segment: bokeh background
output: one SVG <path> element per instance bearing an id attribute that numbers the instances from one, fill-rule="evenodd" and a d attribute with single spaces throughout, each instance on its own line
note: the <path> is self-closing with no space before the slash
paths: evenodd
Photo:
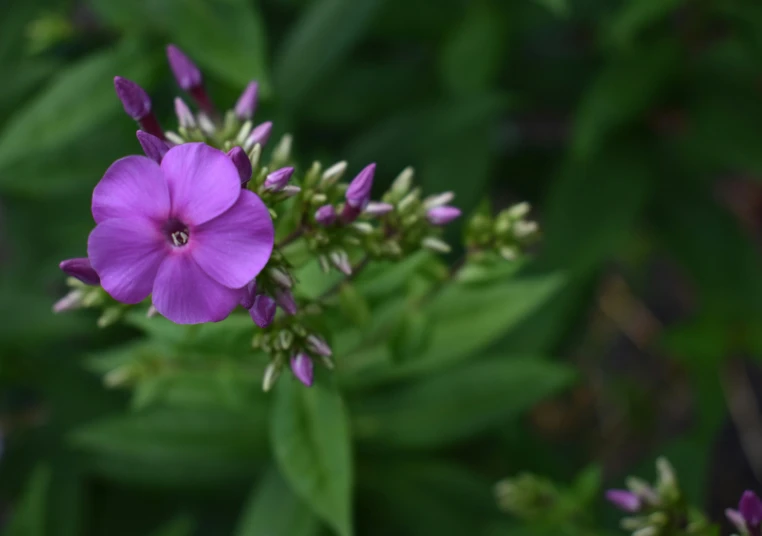
<path id="1" fill-rule="evenodd" d="M 745 488 L 757 488 L 762 471 L 762 424 L 755 359 L 762 350 L 762 276 L 759 259 L 762 211 L 762 8 L 757 0 L 256 0 L 7 0 L 0 7 L 0 425 L 4 439 L 0 471 L 0 503 L 8 535 L 302 536 L 333 533 L 307 515 L 269 465 L 268 440 L 261 431 L 270 399 L 254 392 L 246 412 L 225 406 L 225 370 L 197 377 L 159 409 L 142 410 L 129 391 L 106 388 L 92 357 L 138 337 L 138 331 L 124 326 L 98 330 L 92 314 L 52 315 L 50 305 L 66 291 L 58 261 L 85 254 L 91 189 L 114 159 L 139 152 L 134 123 L 124 115 L 112 87 L 114 74 L 133 79 L 150 91 L 160 119 L 169 125 L 176 88 L 164 59 L 164 45 L 175 42 L 200 64 L 214 101 L 231 105 L 250 78 L 260 80 L 262 100 L 255 118 L 275 121 L 275 136 L 292 132 L 300 161 L 348 159 L 352 171 L 376 160 L 380 193 L 405 165 L 413 165 L 426 191 L 452 190 L 467 215 L 484 202 L 498 209 L 528 199 L 545 234 L 526 273 L 564 273 L 563 284 L 525 315 L 512 312 L 535 295 L 516 292 L 489 314 L 517 316 L 488 347 L 492 357 L 548 360 L 573 370 L 574 379 L 538 404 L 516 403 L 514 390 L 534 390 L 532 382 L 483 394 L 478 373 L 431 390 L 392 391 L 398 414 L 412 411 L 407 427 L 461 419 L 481 423 L 420 440 L 414 433 L 355 445 L 354 515 L 357 534 L 443 535 L 529 533 L 495 506 L 491 485 L 505 476 L 529 470 L 569 483 L 580 469 L 596 463 L 606 484 L 619 484 L 629 472 L 650 477 L 655 456 L 665 453 L 677 468 L 688 496 L 718 520 Z M 615 518 L 592 493 L 589 509 L 600 522 L 600 534 L 616 534 Z M 435 397 L 460 399 L 461 415 Z M 447 238 L 457 241 L 461 230 L 455 225 Z M 258 494 L 265 481 L 271 493 Z"/>

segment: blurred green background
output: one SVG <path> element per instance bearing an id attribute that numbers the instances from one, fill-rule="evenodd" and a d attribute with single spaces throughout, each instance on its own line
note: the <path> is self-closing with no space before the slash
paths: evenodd
<path id="1" fill-rule="evenodd" d="M 370 161 L 378 162 L 378 193 L 407 165 L 413 165 L 426 192 L 453 190 L 467 215 L 483 201 L 497 208 L 528 199 L 545 235 L 534 259 L 520 268 L 525 281 L 555 281 L 551 287 L 523 282 L 448 302 L 463 355 L 383 373 L 342 382 L 353 434 L 353 489 L 331 490 L 335 474 L 330 466 L 319 475 L 326 495 L 351 502 L 356 535 L 528 535 L 495 505 L 491 486 L 503 477 L 528 469 L 568 483 L 589 463 L 600 468 L 606 484 L 619 483 L 628 471 L 649 476 L 654 456 L 664 452 L 676 466 L 691 497 L 718 518 L 762 472 L 762 450 L 736 433 L 761 426 L 754 359 L 762 349 L 762 276 L 759 259 L 762 204 L 762 4 L 755 0 L 75 0 L 5 1 L 0 10 L 0 426 L 5 440 L 0 469 L 0 501 L 6 535 L 303 536 L 335 533 L 300 501 L 272 465 L 267 430 L 273 396 L 259 394 L 258 377 L 238 392 L 229 388 L 236 369 L 223 366 L 185 378 L 182 385 L 151 384 L 134 394 L 104 387 L 94 355 L 117 360 L 141 332 L 130 326 L 96 330 L 92 313 L 52 315 L 51 304 L 66 291 L 58 261 L 85 254 L 91 190 L 113 159 L 140 151 L 133 122 L 124 115 L 111 83 L 118 74 L 145 86 L 164 125 L 171 125 L 172 99 L 178 92 L 164 59 L 164 45 L 175 42 L 199 63 L 215 102 L 231 106 L 250 78 L 261 82 L 262 100 L 255 119 L 275 121 L 275 137 L 290 131 L 301 162 L 347 160 L 354 172 Z M 603 510 L 595 487 L 579 498 L 592 515 Z M 616 533 L 611 515 L 601 514 L 600 534 Z"/>

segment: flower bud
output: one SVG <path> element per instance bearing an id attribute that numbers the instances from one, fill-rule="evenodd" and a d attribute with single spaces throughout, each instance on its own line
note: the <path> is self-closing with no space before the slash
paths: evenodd
<path id="1" fill-rule="evenodd" d="M 509 217 L 515 220 L 521 219 L 528 215 L 531 207 L 528 202 L 523 202 L 512 206 L 506 210 Z"/>
<path id="2" fill-rule="evenodd" d="M 251 280 L 242 290 L 242 294 L 239 303 L 242 307 L 246 309 L 250 309 L 253 307 L 256 296 L 256 292 L 257 288 L 256 280 Z"/>
<path id="3" fill-rule="evenodd" d="M 286 185 L 281 192 L 282 195 L 287 198 L 295 196 L 301 192 L 301 188 L 297 186 L 291 185 Z"/>
<path id="4" fill-rule="evenodd" d="M 429 210 L 433 208 L 440 207 L 446 205 L 452 201 L 455 196 L 453 192 L 444 192 L 439 194 L 427 197 L 423 201 L 424 209 Z"/>
<path id="5" fill-rule="evenodd" d="M 338 269 L 343 273 L 348 276 L 352 274 L 352 268 L 347 254 L 343 251 L 337 251 L 330 253 L 329 258 L 334 265 Z"/>
<path id="6" fill-rule="evenodd" d="M 179 126 L 188 129 L 196 128 L 196 121 L 192 112 L 186 103 L 179 97 L 174 100 L 175 112 L 178 119 Z"/>
<path id="7" fill-rule="evenodd" d="M 373 163 L 365 167 L 350 183 L 345 195 L 346 200 L 348 205 L 355 209 L 363 210 L 369 203 L 376 165 L 377 164 Z"/>
<path id="8" fill-rule="evenodd" d="M 332 351 L 330 347 L 324 339 L 316 335 L 312 334 L 306 338 L 306 344 L 308 349 L 315 354 L 322 356 L 329 357 L 332 355 Z"/>
<path id="9" fill-rule="evenodd" d="M 197 66 L 175 45 L 169 45 L 167 48 L 167 56 L 170 67 L 179 86 L 184 90 L 190 92 L 195 88 L 201 86 L 203 82 L 201 73 Z"/>
<path id="10" fill-rule="evenodd" d="M 267 142 L 271 134 L 273 125 L 272 122 L 264 122 L 253 129 L 247 138 L 244 144 L 244 149 L 248 151 L 257 144 L 264 146 Z"/>
<path id="11" fill-rule="evenodd" d="M 423 239 L 422 244 L 424 248 L 434 252 L 443 253 L 448 253 L 452 250 L 449 245 L 440 239 L 435 237 L 428 237 Z"/>
<path id="12" fill-rule="evenodd" d="M 276 311 L 276 303 L 270 296 L 263 294 L 259 294 L 254 299 L 253 304 L 249 311 L 252 319 L 259 328 L 266 328 L 270 326 L 274 319 Z"/>
<path id="13" fill-rule="evenodd" d="M 78 309 L 83 306 L 82 299 L 84 295 L 84 292 L 81 288 L 72 290 L 53 305 L 52 309 L 54 313 L 58 313 Z"/>
<path id="14" fill-rule="evenodd" d="M 269 268 L 267 273 L 273 280 L 277 285 L 283 288 L 288 289 L 292 287 L 292 281 L 288 274 L 276 268 Z"/>
<path id="15" fill-rule="evenodd" d="M 279 377 L 281 372 L 282 366 L 278 363 L 273 362 L 268 365 L 265 370 L 263 377 L 263 382 L 262 387 L 264 392 L 268 392 L 274 385 Z"/>
<path id="16" fill-rule="evenodd" d="M 608 501 L 624 512 L 635 513 L 640 511 L 642 506 L 642 502 L 639 496 L 632 492 L 625 490 L 612 489 L 605 492 L 605 496 Z"/>
<path id="17" fill-rule="evenodd" d="M 71 259 L 65 260 L 59 264 L 59 268 L 68 275 L 86 284 L 95 286 L 100 284 L 100 279 L 98 274 L 92 267 L 88 258 L 75 258 Z"/>
<path id="18" fill-rule="evenodd" d="M 160 164 L 164 156 L 171 147 L 169 143 L 153 135 L 138 129 L 136 136 L 146 156 L 151 159 Z"/>
<path id="19" fill-rule="evenodd" d="M 227 154 L 237 169 L 242 185 L 248 183 L 251 178 L 253 170 L 251 162 L 243 149 L 238 146 L 234 146 Z"/>
<path id="20" fill-rule="evenodd" d="M 122 104 L 127 115 L 136 121 L 140 121 L 151 113 L 152 107 L 150 98 L 143 88 L 133 81 L 117 76 L 114 79 L 114 84 L 117 95 Z"/>
<path id="21" fill-rule="evenodd" d="M 449 223 L 461 215 L 460 209 L 452 206 L 438 206 L 428 210 L 426 214 L 427 220 L 433 225 L 441 226 Z"/>
<path id="22" fill-rule="evenodd" d="M 271 161 L 276 163 L 278 165 L 282 165 L 286 163 L 290 160 L 293 140 L 292 136 L 289 134 L 285 134 L 281 139 L 273 150 L 272 154 Z"/>
<path id="23" fill-rule="evenodd" d="M 327 168 L 323 173 L 321 177 L 321 185 L 325 186 L 329 186 L 335 184 L 343 175 L 346 170 L 347 166 L 347 161 L 341 161 Z"/>
<path id="24" fill-rule="evenodd" d="M 306 386 L 309 387 L 313 384 L 313 362 L 307 354 L 301 352 L 291 358 L 291 369 L 295 377 Z"/>
<path id="25" fill-rule="evenodd" d="M 391 186 L 391 192 L 395 194 L 399 198 L 405 195 L 411 190 L 414 173 L 413 167 L 407 167 L 396 177 Z"/>
<path id="26" fill-rule="evenodd" d="M 364 211 L 364 214 L 370 216 L 379 216 L 384 215 L 394 210 L 394 206 L 390 203 L 376 202 L 369 202 Z"/>
<path id="27" fill-rule="evenodd" d="M 273 191 L 280 191 L 284 189 L 293 175 L 294 169 L 293 167 L 285 167 L 272 172 L 266 176 L 264 184 L 265 189 Z"/>
<path id="28" fill-rule="evenodd" d="M 325 205 L 317 209 L 315 213 L 315 218 L 316 222 L 322 226 L 327 227 L 333 225 L 337 219 L 337 215 L 335 209 L 332 205 Z"/>
<path id="29" fill-rule="evenodd" d="M 255 81 L 251 81 L 244 90 L 236 103 L 234 111 L 237 118 L 242 121 L 247 120 L 252 118 L 256 109 L 258 98 L 258 83 Z"/>
<path id="30" fill-rule="evenodd" d="M 293 295 L 290 290 L 281 288 L 280 288 L 275 291 L 275 300 L 280 307 L 289 315 L 295 315 L 297 311 L 297 305 L 294 299 Z"/>

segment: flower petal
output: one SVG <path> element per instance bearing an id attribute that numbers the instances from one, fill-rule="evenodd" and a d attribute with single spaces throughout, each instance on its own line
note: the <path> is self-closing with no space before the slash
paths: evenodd
<path id="1" fill-rule="evenodd" d="M 133 304 L 144 300 L 151 292 L 158 269 L 168 252 L 166 243 L 155 223 L 145 219 L 109 219 L 97 225 L 90 235 L 88 241 L 88 256 L 93 267 L 100 277 L 102 287 L 115 299 L 121 302 Z"/>
<path id="2" fill-rule="evenodd" d="M 93 191 L 92 204 L 92 214 L 97 224 L 109 219 L 116 218 L 138 218 L 165 219 L 169 213 L 170 205 L 169 191 L 160 167 L 155 161 L 144 156 L 128 156 L 118 160 L 111 165 Z"/>
<path id="3" fill-rule="evenodd" d="M 248 284 L 264 268 L 272 252 L 274 240 L 274 228 L 268 209 L 257 195 L 247 190 L 240 190 L 239 200 L 228 210 L 216 218 L 192 230 L 191 239 L 193 243 L 192 255 L 195 260 L 208 275 L 218 282 L 230 288 L 240 288 Z"/>
<path id="4" fill-rule="evenodd" d="M 225 153 L 202 143 L 186 143 L 172 148 L 166 153 L 160 165 L 168 185 L 173 217 L 178 219 L 189 225 L 200 225 L 220 215 L 235 203 L 241 190 L 241 184 L 238 172 L 235 166 Z"/>
<path id="5" fill-rule="evenodd" d="M 192 324 L 221 321 L 227 317 L 238 304 L 241 294 L 241 289 L 231 289 L 220 284 L 208 276 L 188 253 L 182 252 L 169 255 L 160 266 L 153 287 L 153 304 L 161 315 L 178 324 Z"/>

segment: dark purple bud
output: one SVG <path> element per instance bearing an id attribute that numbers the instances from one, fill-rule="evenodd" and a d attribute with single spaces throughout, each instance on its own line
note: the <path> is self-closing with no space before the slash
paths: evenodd
<path id="1" fill-rule="evenodd" d="M 245 185 L 251 178 L 253 171 L 251 161 L 243 149 L 238 146 L 234 146 L 227 154 L 237 168 L 242 185 Z"/>
<path id="2" fill-rule="evenodd" d="M 264 146 L 268 141 L 272 131 L 273 122 L 264 122 L 253 129 L 247 138 L 244 144 L 244 149 L 249 150 L 257 144 Z"/>
<path id="3" fill-rule="evenodd" d="M 281 288 L 280 288 L 275 291 L 275 299 L 277 303 L 284 311 L 290 315 L 295 315 L 297 311 L 297 305 L 294 299 L 293 295 L 290 290 Z"/>
<path id="4" fill-rule="evenodd" d="M 265 189 L 276 191 L 281 191 L 288 183 L 294 171 L 294 167 L 285 167 L 268 174 L 264 184 Z"/>
<path id="5" fill-rule="evenodd" d="M 92 267 L 88 258 L 75 258 L 62 261 L 59 265 L 59 268 L 68 275 L 75 278 L 88 285 L 96 286 L 100 284 L 100 277 Z"/>
<path id="6" fill-rule="evenodd" d="M 276 311 L 276 303 L 270 296 L 263 294 L 259 294 L 254 299 L 253 305 L 250 309 L 250 316 L 258 327 L 262 328 L 266 328 L 271 325 L 274 319 Z"/>
<path id="7" fill-rule="evenodd" d="M 315 213 L 315 219 L 317 223 L 321 225 L 326 227 L 330 226 L 335 222 L 337 218 L 337 214 L 334 207 L 331 205 L 324 205 L 317 209 Z"/>
<path id="8" fill-rule="evenodd" d="M 127 115 L 136 121 L 139 121 L 149 115 L 152 109 L 150 98 L 144 89 L 136 83 L 122 77 L 116 76 L 114 79 L 114 84 L 117 95 L 121 102 Z"/>
<path id="9" fill-rule="evenodd" d="M 153 135 L 138 129 L 136 136 L 146 156 L 159 163 L 171 147 L 169 143 Z"/>
<path id="10" fill-rule="evenodd" d="M 306 386 L 309 387 L 313 384 L 313 364 L 311 358 L 304 353 L 300 353 L 293 357 L 292 357 L 290 362 L 292 371 L 295 377 Z"/>
<path id="11" fill-rule="evenodd" d="M 256 280 L 253 280 L 242 289 L 242 295 L 238 303 L 245 309 L 250 309 L 253 307 L 257 289 Z"/>
<path id="12" fill-rule="evenodd" d="M 167 48 L 167 56 L 170 67 L 179 86 L 184 90 L 189 92 L 194 88 L 201 86 L 203 81 L 201 73 L 197 66 L 175 45 L 169 45 Z"/>
<path id="13" fill-rule="evenodd" d="M 427 211 L 426 216 L 428 221 L 433 225 L 445 225 L 462 215 L 460 209 L 452 206 L 440 206 L 438 207 L 434 207 Z"/>
<path id="14" fill-rule="evenodd" d="M 362 210 L 366 207 L 370 200 L 371 192 L 376 165 L 377 164 L 373 163 L 365 167 L 350 183 L 345 195 L 347 204 L 356 209 Z"/>
<path id="15" fill-rule="evenodd" d="M 235 108 L 235 115 L 242 121 L 252 118 L 256 109 L 258 98 L 258 83 L 255 81 L 251 81 L 247 86 L 237 101 Z"/>
<path id="16" fill-rule="evenodd" d="M 187 129 L 196 127 L 196 120 L 191 110 L 185 102 L 181 98 L 177 97 L 174 102 L 176 115 L 180 126 Z"/>
<path id="17" fill-rule="evenodd" d="M 740 500 L 738 510 L 745 521 L 750 531 L 753 531 L 759 528 L 762 523 L 762 502 L 758 496 L 751 490 L 747 490 L 743 494 Z"/>
<path id="18" fill-rule="evenodd" d="M 608 501 L 621 510 L 630 513 L 634 513 L 640 510 L 642 505 L 640 497 L 631 491 L 614 489 L 606 491 L 605 496 Z"/>
<path id="19" fill-rule="evenodd" d="M 364 210 L 364 214 L 371 216 L 379 216 L 384 215 L 394 210 L 394 206 L 390 203 L 376 202 L 369 202 Z"/>
<path id="20" fill-rule="evenodd" d="M 329 357 L 332 355 L 332 351 L 330 347 L 324 339 L 315 335 L 309 335 L 306 339 L 306 344 L 309 350 L 316 354 L 320 356 Z"/>

